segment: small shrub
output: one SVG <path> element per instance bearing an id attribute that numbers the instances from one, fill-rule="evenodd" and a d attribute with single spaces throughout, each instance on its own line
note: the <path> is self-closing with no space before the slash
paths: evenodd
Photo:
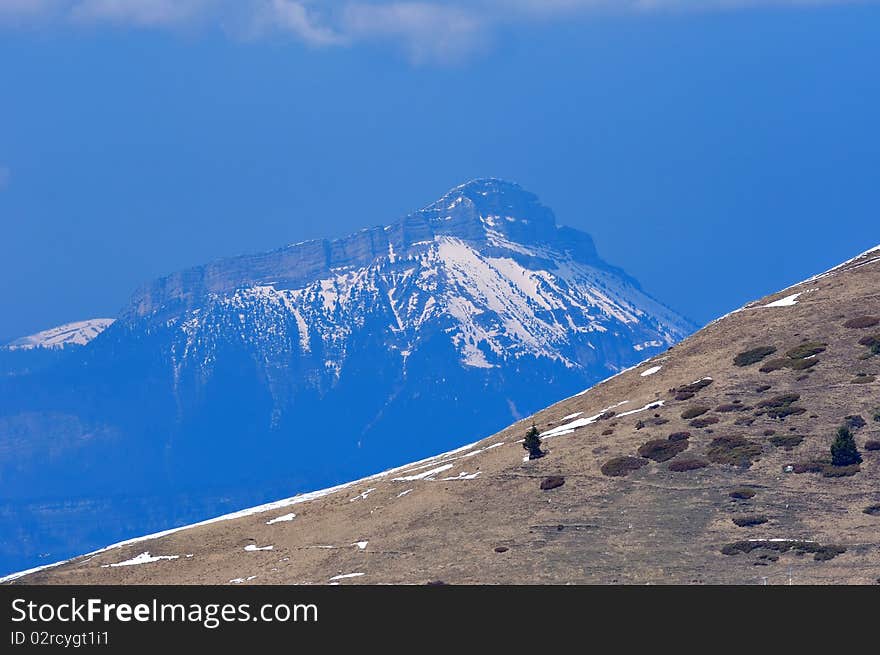
<path id="1" fill-rule="evenodd" d="M 758 404 L 758 408 L 777 408 L 792 404 L 800 400 L 800 394 L 796 393 L 789 393 L 776 396 Z"/>
<path id="2" fill-rule="evenodd" d="M 826 467 L 830 466 L 830 462 L 819 459 L 814 459 L 795 463 L 792 468 L 794 474 L 813 473 L 821 473 Z"/>
<path id="3" fill-rule="evenodd" d="M 707 449 L 707 457 L 711 462 L 719 464 L 726 464 L 748 468 L 762 451 L 760 444 L 750 441 L 741 436 L 727 436 L 714 438 Z"/>
<path id="4" fill-rule="evenodd" d="M 762 346 L 742 352 L 735 356 L 734 363 L 736 366 L 743 367 L 754 364 L 764 359 L 778 350 L 772 346 Z"/>
<path id="5" fill-rule="evenodd" d="M 783 369 L 785 368 L 790 360 L 783 358 L 779 358 L 768 361 L 760 367 L 759 371 L 764 373 L 768 373 Z"/>
<path id="6" fill-rule="evenodd" d="M 846 548 L 841 546 L 830 545 L 828 546 L 822 546 L 814 551 L 814 561 L 827 561 L 832 559 L 837 556 L 846 552 Z"/>
<path id="7" fill-rule="evenodd" d="M 689 384 L 678 386 L 671 391 L 674 393 L 696 393 L 713 383 L 713 379 L 711 378 L 705 377 Z"/>
<path id="8" fill-rule="evenodd" d="M 844 466 L 826 465 L 822 471 L 823 477 L 830 478 L 836 478 L 853 476 L 860 471 L 860 464 L 851 464 L 853 465 Z"/>
<path id="9" fill-rule="evenodd" d="M 756 393 L 763 393 L 767 391 L 772 388 L 772 385 L 768 384 L 762 384 L 755 388 Z"/>
<path id="10" fill-rule="evenodd" d="M 827 343 L 821 342 L 807 342 L 793 348 L 786 352 L 786 357 L 793 359 L 804 359 L 818 354 L 825 351 L 827 347 Z"/>
<path id="11" fill-rule="evenodd" d="M 880 324 L 880 318 L 872 316 L 863 316 L 855 318 L 849 320 L 844 323 L 845 327 L 853 329 L 863 329 L 876 326 L 876 325 Z"/>
<path id="12" fill-rule="evenodd" d="M 659 462 L 666 462 L 685 450 L 689 447 L 689 443 L 687 439 L 674 441 L 658 439 L 646 442 L 638 450 L 638 454 L 643 457 Z"/>
<path id="13" fill-rule="evenodd" d="M 810 473 L 821 473 L 823 477 L 830 478 L 836 478 L 852 476 L 859 472 L 860 468 L 859 464 L 855 464 L 843 466 L 834 465 L 829 457 L 818 457 L 793 464 L 793 472 L 797 474 Z"/>
<path id="14" fill-rule="evenodd" d="M 749 426 L 753 424 L 755 420 L 754 417 L 746 416 L 741 416 L 734 421 L 734 424 L 740 426 Z"/>
<path id="15" fill-rule="evenodd" d="M 880 422 L 880 408 L 874 410 L 873 416 L 873 420 L 876 422 Z"/>
<path id="16" fill-rule="evenodd" d="M 776 430 L 772 429 L 765 429 L 763 433 L 764 436 L 772 436 L 776 434 Z"/>
<path id="17" fill-rule="evenodd" d="M 685 472 L 707 467 L 709 464 L 706 460 L 698 457 L 680 457 L 673 460 L 668 466 L 668 470 L 674 472 Z"/>
<path id="18" fill-rule="evenodd" d="M 549 476 L 543 480 L 540 484 L 540 490 L 551 490 L 562 486 L 565 482 L 565 478 L 562 476 Z"/>
<path id="19" fill-rule="evenodd" d="M 732 412 L 748 410 L 750 408 L 739 403 L 731 403 L 727 404 L 723 404 L 714 409 L 715 411 L 721 413 L 728 413 Z"/>
<path id="20" fill-rule="evenodd" d="M 786 368 L 797 371 L 801 371 L 809 369 L 818 364 L 820 360 L 815 356 L 826 350 L 827 344 L 823 342 L 807 342 L 791 349 L 787 351 L 785 357 L 773 359 L 764 363 L 759 370 L 764 373 L 769 373 Z"/>
<path id="21" fill-rule="evenodd" d="M 811 368 L 817 365 L 820 361 L 817 357 L 806 359 L 796 359 L 788 360 L 786 367 L 792 370 L 799 371 Z"/>
<path id="22" fill-rule="evenodd" d="M 863 373 L 859 373 L 851 381 L 852 384 L 867 384 L 872 383 L 876 381 L 876 376 Z"/>
<path id="23" fill-rule="evenodd" d="M 718 417 L 712 416 L 704 416 L 690 421 L 688 425 L 697 428 L 702 428 L 719 423 Z"/>
<path id="24" fill-rule="evenodd" d="M 855 430 L 865 427 L 867 423 L 864 418 L 860 415 L 852 415 L 844 417 L 846 424 L 850 429 Z"/>
<path id="25" fill-rule="evenodd" d="M 771 418 L 782 419 L 790 415 L 797 415 L 806 412 L 805 408 L 795 406 L 794 403 L 800 399 L 800 395 L 796 393 L 791 393 L 778 396 L 762 402 L 758 403 L 758 408 L 757 415 L 761 415 L 765 414 Z"/>
<path id="26" fill-rule="evenodd" d="M 611 477 L 623 477 L 636 470 L 640 469 L 648 463 L 645 459 L 625 456 L 611 459 L 601 466 L 601 472 L 605 475 Z"/>
<path id="27" fill-rule="evenodd" d="M 858 343 L 869 348 L 872 348 L 880 344 L 880 333 L 875 334 L 861 338 Z"/>
<path id="28" fill-rule="evenodd" d="M 832 465 L 836 467 L 846 467 L 861 463 L 862 459 L 849 426 L 843 425 L 838 429 L 836 437 L 830 448 Z"/>
<path id="29" fill-rule="evenodd" d="M 768 522 L 768 520 L 765 516 L 759 515 L 750 515 L 748 516 L 741 516 L 732 518 L 733 523 L 739 527 L 749 527 L 763 524 Z"/>
<path id="30" fill-rule="evenodd" d="M 694 406 L 687 409 L 681 414 L 681 418 L 686 419 L 684 420 L 695 418 L 704 414 L 711 410 L 707 407 L 698 406 Z"/>
<path id="31" fill-rule="evenodd" d="M 602 436 L 607 436 L 613 434 L 614 430 L 612 429 L 607 429 L 602 431 Z"/>
<path id="32" fill-rule="evenodd" d="M 690 392 L 678 392 L 673 399 L 681 401 L 688 400 L 694 397 L 696 393 Z"/>
<path id="33" fill-rule="evenodd" d="M 868 352 L 860 358 L 863 359 L 869 359 L 873 356 L 880 355 L 880 333 L 866 337 L 859 340 L 859 344 L 866 346 L 868 348 Z"/>
<path id="34" fill-rule="evenodd" d="M 780 436 L 775 436 L 770 439 L 770 443 L 774 446 L 783 448 L 786 450 L 791 450 L 801 444 L 804 439 L 802 436 L 788 435 L 784 435 Z"/>
<path id="35" fill-rule="evenodd" d="M 863 509 L 863 513 L 872 516 L 880 516 L 880 504 L 874 504 Z"/>
<path id="36" fill-rule="evenodd" d="M 509 548 L 503 546 L 499 546 L 494 548 L 494 552 L 499 554 L 503 553 L 508 552 Z"/>
<path id="37" fill-rule="evenodd" d="M 691 433 L 686 431 L 682 431 L 678 432 L 671 433 L 668 437 L 668 441 L 678 441 L 690 439 Z"/>
<path id="38" fill-rule="evenodd" d="M 876 451 L 880 450 L 880 441 L 876 440 L 869 440 L 865 442 L 864 447 L 866 451 Z"/>
<path id="39" fill-rule="evenodd" d="M 752 498 L 757 494 L 753 489 L 746 487 L 739 487 L 734 489 L 729 492 L 729 496 L 732 498 L 742 500 L 747 500 Z"/>
<path id="40" fill-rule="evenodd" d="M 798 553 L 813 553 L 815 561 L 827 561 L 847 551 L 845 547 L 833 545 L 822 545 L 814 542 L 800 541 L 787 541 L 751 540 L 731 543 L 724 546 L 721 550 L 722 554 L 732 556 L 742 553 L 747 554 L 757 550 L 766 550 L 781 553 L 785 553 L 792 550 Z"/>

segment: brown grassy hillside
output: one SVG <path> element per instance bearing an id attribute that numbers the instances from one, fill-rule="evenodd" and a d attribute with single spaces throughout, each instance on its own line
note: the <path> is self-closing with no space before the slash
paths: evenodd
<path id="1" fill-rule="evenodd" d="M 17 579 L 17 583 L 342 583 L 716 583 L 787 583 L 790 569 L 794 583 L 877 583 L 880 572 L 880 449 L 880 412 L 880 330 L 880 249 L 828 273 L 757 302 L 714 323 L 662 355 L 534 415 L 547 456 L 527 463 L 520 442 L 533 419 L 524 420 L 472 447 L 353 484 L 322 497 L 188 529 L 88 556 Z M 863 459 L 861 466 L 833 466 L 829 449 L 838 427 L 848 421 Z M 143 554 L 174 557 L 130 566 L 111 566 Z M 271 522 L 293 512 L 296 518 Z"/>

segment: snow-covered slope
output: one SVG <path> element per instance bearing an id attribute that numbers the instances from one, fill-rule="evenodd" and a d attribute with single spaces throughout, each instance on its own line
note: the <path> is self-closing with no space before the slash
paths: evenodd
<path id="1" fill-rule="evenodd" d="M 68 323 L 27 336 L 16 339 L 4 347 L 10 350 L 28 350 L 39 348 L 59 349 L 71 345 L 84 346 L 100 334 L 113 323 L 115 319 L 109 318 L 95 318 L 88 320 Z"/>

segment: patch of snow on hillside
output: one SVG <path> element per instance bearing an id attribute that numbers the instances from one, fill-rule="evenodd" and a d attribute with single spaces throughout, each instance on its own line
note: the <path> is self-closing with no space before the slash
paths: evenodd
<path id="1" fill-rule="evenodd" d="M 270 520 L 266 522 L 266 525 L 270 525 L 281 522 L 287 522 L 291 521 L 296 517 L 296 513 L 288 513 L 275 518 Z"/>
<path id="2" fill-rule="evenodd" d="M 351 578 L 360 577 L 366 575 L 362 572 L 354 572 L 356 573 L 341 574 L 331 577 L 329 581 L 334 581 L 338 580 Z"/>
<path id="3" fill-rule="evenodd" d="M 617 416 L 620 417 L 632 415 L 638 413 L 652 409 L 658 409 L 664 405 L 665 401 L 661 400 L 657 400 L 647 404 L 643 407 L 618 414 Z"/>
<path id="4" fill-rule="evenodd" d="M 232 579 L 227 583 L 232 584 L 240 584 L 251 581 L 252 580 L 256 578 L 257 576 L 253 575 L 255 576 L 249 576 L 246 578 L 235 578 Z"/>
<path id="5" fill-rule="evenodd" d="M 368 489 L 354 497 L 349 500 L 349 502 L 354 502 L 358 500 L 366 499 L 369 494 L 375 490 L 375 488 L 368 488 Z"/>
<path id="6" fill-rule="evenodd" d="M 161 556 L 151 556 L 148 550 L 130 559 L 121 562 L 102 565 L 102 568 L 115 567 L 121 567 L 139 565 L 164 560 L 171 560 L 178 559 L 179 555 Z"/>
<path id="7" fill-rule="evenodd" d="M 269 545 L 261 547 L 254 544 L 250 544 L 246 546 L 245 545 L 244 550 L 248 552 L 265 551 L 270 551 L 274 549 L 274 545 Z"/>
<path id="8" fill-rule="evenodd" d="M 543 438 L 548 438 L 574 432 L 575 429 L 589 425 L 596 422 L 602 415 L 613 409 L 629 402 L 628 399 L 611 406 L 588 418 L 577 419 L 573 421 L 556 427 L 544 432 L 539 435 Z"/>
<path id="9" fill-rule="evenodd" d="M 394 478 L 392 480 L 396 482 L 403 481 L 411 481 L 429 479 L 433 476 L 452 468 L 453 464 L 446 464 L 418 474 Z"/>
<path id="10" fill-rule="evenodd" d="M 662 366 L 653 366 L 640 373 L 640 377 L 646 377 L 654 374 L 658 372 L 662 369 Z"/>
<path id="11" fill-rule="evenodd" d="M 480 471 L 470 474 L 465 471 L 460 473 L 456 476 L 452 477 L 446 477 L 440 479 L 443 481 L 469 480 L 475 479 L 480 475 Z"/>
<path id="12" fill-rule="evenodd" d="M 762 307 L 766 308 L 787 307 L 797 304 L 797 299 L 801 296 L 803 292 L 799 292 L 785 297 L 779 300 L 771 302 L 762 306 Z"/>

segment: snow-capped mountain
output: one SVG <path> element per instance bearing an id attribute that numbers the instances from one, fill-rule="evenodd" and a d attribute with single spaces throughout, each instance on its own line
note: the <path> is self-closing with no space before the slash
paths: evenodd
<path id="1" fill-rule="evenodd" d="M 68 323 L 27 336 L 19 338 L 3 347 L 11 351 L 20 350 L 30 350 L 39 348 L 58 349 L 73 345 L 78 346 L 84 346 L 96 337 L 115 321 L 111 318 L 96 318 L 83 321 Z"/>
<path id="2" fill-rule="evenodd" d="M 635 281 L 600 260 L 588 235 L 556 226 L 552 213 L 516 184 L 488 178 L 454 188 L 441 199 L 394 225 L 362 231 L 344 240 L 303 242 L 272 253 L 224 261 L 162 278 L 135 296 L 125 320 L 157 322 L 172 329 L 171 356 L 177 368 L 197 365 L 209 372 L 216 350 L 226 340 L 242 342 L 258 359 L 286 364 L 307 359 L 314 375 L 341 376 L 354 335 L 368 330 L 381 334 L 383 350 L 398 357 L 405 375 L 407 359 L 432 335 L 444 333 L 457 354 L 458 365 L 468 368 L 503 368 L 507 363 L 525 358 L 547 359 L 596 380 L 677 341 L 693 328 L 689 323 L 642 292 Z"/>
<path id="3" fill-rule="evenodd" d="M 487 434 L 668 347 L 692 331 L 691 324 L 644 293 L 633 279 L 600 259 L 589 235 L 557 225 L 552 212 L 517 184 L 485 178 L 455 188 L 434 203 L 390 225 L 363 230 L 343 239 L 303 242 L 271 252 L 228 259 L 173 274 L 145 286 L 100 337 L 57 366 L 0 380 L 0 477 L 8 482 L 10 504 L 0 509 L 0 533 L 27 537 L 0 543 L 6 559 L 26 542 L 57 557 L 146 531 L 163 529 L 290 493 L 323 487 L 409 461 Z M 62 521 L 44 521 L 40 516 L 61 511 Z M 16 560 L 13 569 L 39 562 Z"/>

